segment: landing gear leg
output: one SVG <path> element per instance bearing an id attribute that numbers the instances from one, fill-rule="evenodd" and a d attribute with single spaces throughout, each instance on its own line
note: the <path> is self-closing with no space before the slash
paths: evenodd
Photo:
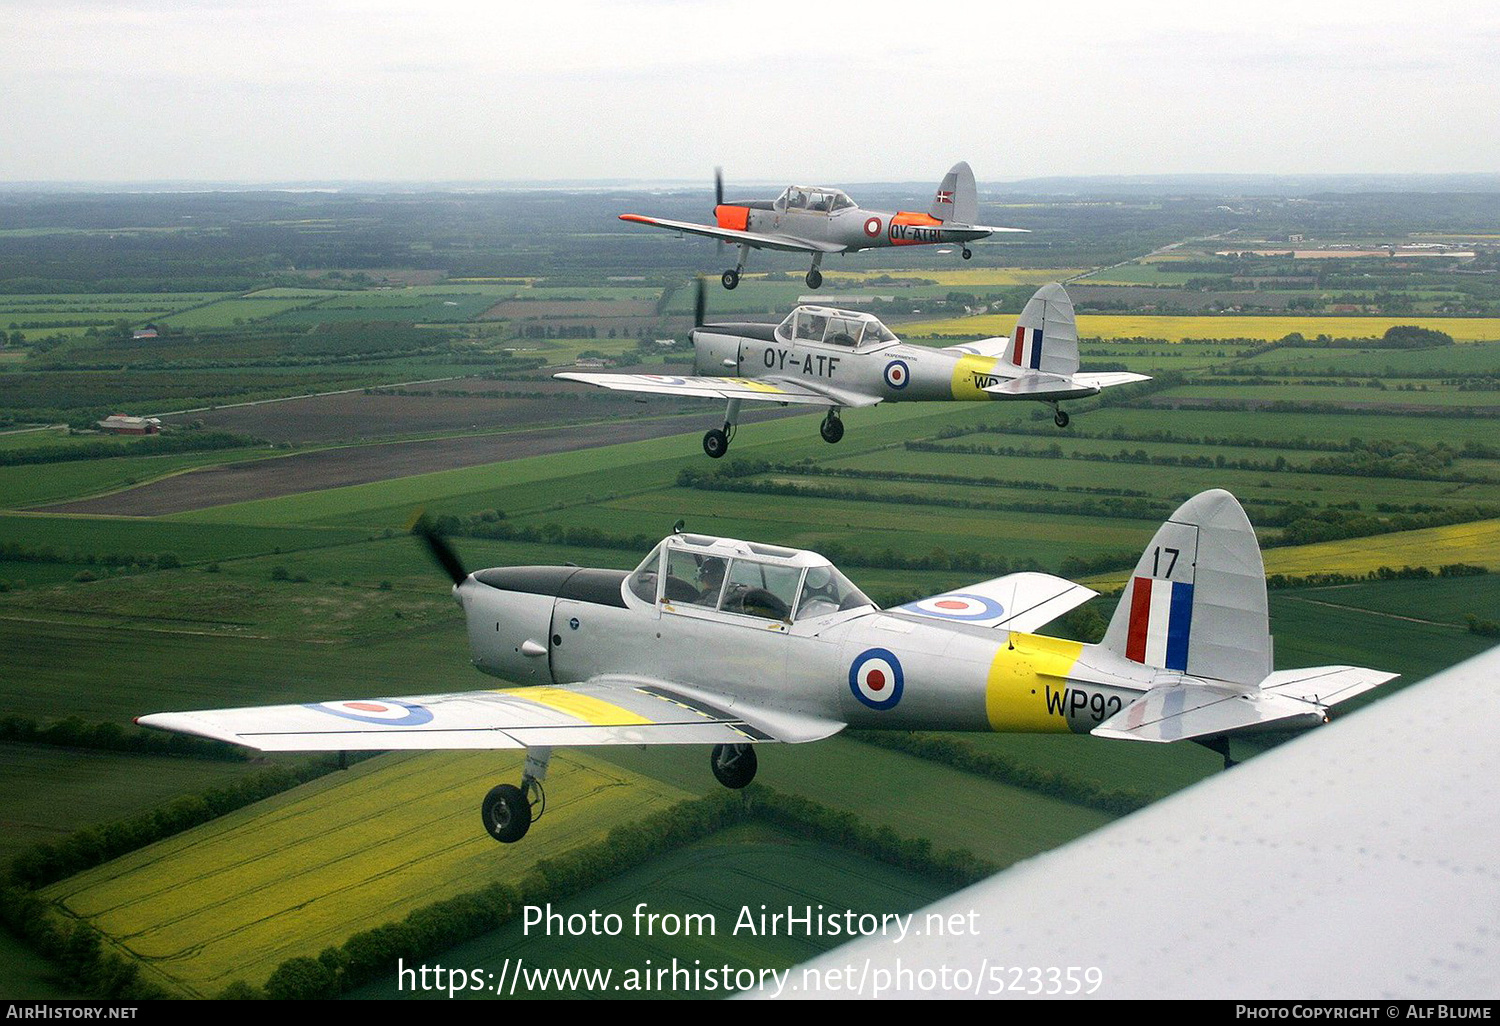
<path id="1" fill-rule="evenodd" d="M 811 267 L 805 278 L 806 283 L 809 288 L 817 289 L 821 286 L 823 278 L 819 269 L 823 253 L 816 253 L 813 257 Z"/>
<path id="2" fill-rule="evenodd" d="M 716 745 L 711 754 L 711 768 L 716 779 L 727 788 L 739 790 L 748 785 L 754 778 L 758 764 L 754 746 L 749 744 Z"/>
<path id="3" fill-rule="evenodd" d="M 972 251 L 968 246 L 964 246 L 961 252 L 962 253 L 962 257 L 965 261 L 972 259 Z"/>
<path id="4" fill-rule="evenodd" d="M 542 785 L 550 759 L 551 747 L 528 748 L 521 785 L 501 784 L 491 789 L 482 802 L 481 813 L 486 830 L 494 839 L 503 843 L 514 843 L 524 837 L 533 821 L 540 818 L 545 810 L 545 793 Z"/>
<path id="5" fill-rule="evenodd" d="M 740 255 L 735 268 L 727 270 L 721 275 L 721 283 L 726 290 L 734 290 L 738 285 L 748 257 L 749 246 L 742 244 L 740 248 Z"/>
<path id="6" fill-rule="evenodd" d="M 1070 418 L 1068 413 L 1062 410 L 1055 404 L 1053 404 L 1054 414 L 1054 422 L 1058 428 L 1066 428 L 1070 422 Z"/>
<path id="7" fill-rule="evenodd" d="M 840 441 L 844 434 L 844 427 L 838 413 L 838 408 L 830 408 L 820 426 L 820 435 L 827 443 L 834 444 Z"/>
<path id="8" fill-rule="evenodd" d="M 702 444 L 707 455 L 715 459 L 721 458 L 728 451 L 729 443 L 736 431 L 738 415 L 742 405 L 742 399 L 730 399 L 727 404 L 723 429 L 712 429 L 705 434 Z"/>
<path id="9" fill-rule="evenodd" d="M 1221 736 L 1215 738 L 1205 739 L 1194 739 L 1196 743 L 1223 757 L 1225 770 L 1237 765 L 1239 761 L 1231 759 L 1228 736 Z"/>

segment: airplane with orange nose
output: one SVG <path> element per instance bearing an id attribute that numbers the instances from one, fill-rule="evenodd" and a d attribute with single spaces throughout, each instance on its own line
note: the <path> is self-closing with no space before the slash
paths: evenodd
<path id="1" fill-rule="evenodd" d="M 964 260 L 973 257 L 968 243 L 996 233 L 1025 232 L 1029 229 L 977 225 L 978 205 L 975 178 L 969 164 L 961 161 L 952 167 L 942 181 L 927 212 L 866 210 L 860 207 L 841 189 L 790 185 L 773 201 L 724 202 L 722 171 L 716 170 L 715 225 L 707 225 L 628 214 L 619 215 L 621 220 L 707 237 L 739 246 L 740 254 L 736 267 L 724 271 L 720 278 L 725 289 L 736 289 L 750 249 L 811 253 L 812 263 L 805 281 L 814 290 L 822 284 L 820 264 L 824 255 L 895 246 L 948 244 L 961 245 Z"/>

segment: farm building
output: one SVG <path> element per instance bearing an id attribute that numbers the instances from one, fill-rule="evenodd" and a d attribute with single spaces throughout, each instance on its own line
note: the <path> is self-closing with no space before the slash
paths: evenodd
<path id="1" fill-rule="evenodd" d="M 142 329 L 138 329 L 132 332 L 132 340 L 146 340 L 158 338 L 158 330 L 153 326 L 149 325 Z"/>
<path id="2" fill-rule="evenodd" d="M 121 414 L 114 414 L 97 423 L 101 430 L 113 433 L 120 434 L 142 435 L 159 433 L 161 421 L 157 418 L 151 417 L 140 417 Z"/>

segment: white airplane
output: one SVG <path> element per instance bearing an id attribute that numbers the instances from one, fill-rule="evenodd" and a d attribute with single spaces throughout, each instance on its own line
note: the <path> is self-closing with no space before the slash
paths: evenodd
<path id="1" fill-rule="evenodd" d="M 758 744 L 813 742 L 845 729 L 1072 732 L 1143 742 L 1200 741 L 1229 758 L 1228 736 L 1261 730 L 1310 727 L 1327 721 L 1330 707 L 1392 678 L 1393 674 L 1346 666 L 1273 671 L 1264 572 L 1254 532 L 1238 502 L 1226 491 L 1207 491 L 1189 500 L 1158 530 L 1136 567 L 1102 642 L 1092 645 L 1032 633 L 1095 594 L 1092 590 L 1040 572 L 1013 574 L 883 611 L 825 559 L 810 551 L 688 534 L 669 535 L 633 572 L 566 567 L 515 567 L 466 572 L 449 546 L 429 530 L 425 538 L 451 578 L 466 618 L 473 665 L 523 687 L 417 696 L 148 715 L 136 722 L 270 751 L 526 749 L 522 782 L 492 788 L 480 807 L 485 828 L 500 842 L 519 840 L 544 802 L 542 783 L 553 746 L 712 744 L 711 770 L 726 787 L 743 788 L 756 774 Z"/>
<path id="2" fill-rule="evenodd" d="M 940 349 L 904 344 L 872 314 L 812 306 L 798 307 L 778 325 L 745 323 L 703 324 L 703 294 L 700 282 L 692 341 L 694 346 L 694 376 L 560 372 L 553 377 L 620 391 L 723 399 L 727 402 L 724 426 L 705 433 L 702 447 L 712 459 L 727 453 L 743 402 L 796 404 L 827 408 L 819 431 L 826 442 L 836 443 L 844 436 L 841 409 L 867 407 L 883 402 L 1029 400 L 1050 404 L 1058 427 L 1066 427 L 1070 418 L 1058 402 L 1096 395 L 1105 387 L 1149 380 L 1147 375 L 1125 372 L 1081 373 L 1075 314 L 1066 290 L 1058 282 L 1041 287 L 1027 303 L 1012 334 Z"/>
<path id="3" fill-rule="evenodd" d="M 629 214 L 619 215 L 621 220 L 709 238 L 737 245 L 741 251 L 736 267 L 722 272 L 721 283 L 727 291 L 737 287 L 751 248 L 811 254 L 812 261 L 805 283 L 817 290 L 823 281 L 819 266 L 824 255 L 875 248 L 952 243 L 961 245 L 964 260 L 973 256 L 967 244 L 995 233 L 1025 232 L 1029 229 L 977 225 L 978 204 L 975 178 L 967 162 L 954 164 L 938 187 L 927 213 L 907 211 L 888 212 L 862 209 L 840 189 L 811 186 L 789 186 L 774 200 L 725 204 L 721 170 L 715 173 L 715 225 L 708 225 Z"/>

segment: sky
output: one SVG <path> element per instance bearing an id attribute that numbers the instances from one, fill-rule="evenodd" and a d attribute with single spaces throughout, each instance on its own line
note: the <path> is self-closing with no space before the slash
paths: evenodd
<path id="1" fill-rule="evenodd" d="M 705 180 L 722 164 L 730 181 L 934 181 L 957 159 L 968 159 L 982 183 L 1043 176 L 1190 173 L 1436 173 L 1500 171 L 1500 3 L 1460 0 L 1433 7 L 1404 0 L 1072 3 L 712 2 L 705 0 L 488 0 L 367 0 L 0 0 L 0 181 L 298 181 Z"/>

